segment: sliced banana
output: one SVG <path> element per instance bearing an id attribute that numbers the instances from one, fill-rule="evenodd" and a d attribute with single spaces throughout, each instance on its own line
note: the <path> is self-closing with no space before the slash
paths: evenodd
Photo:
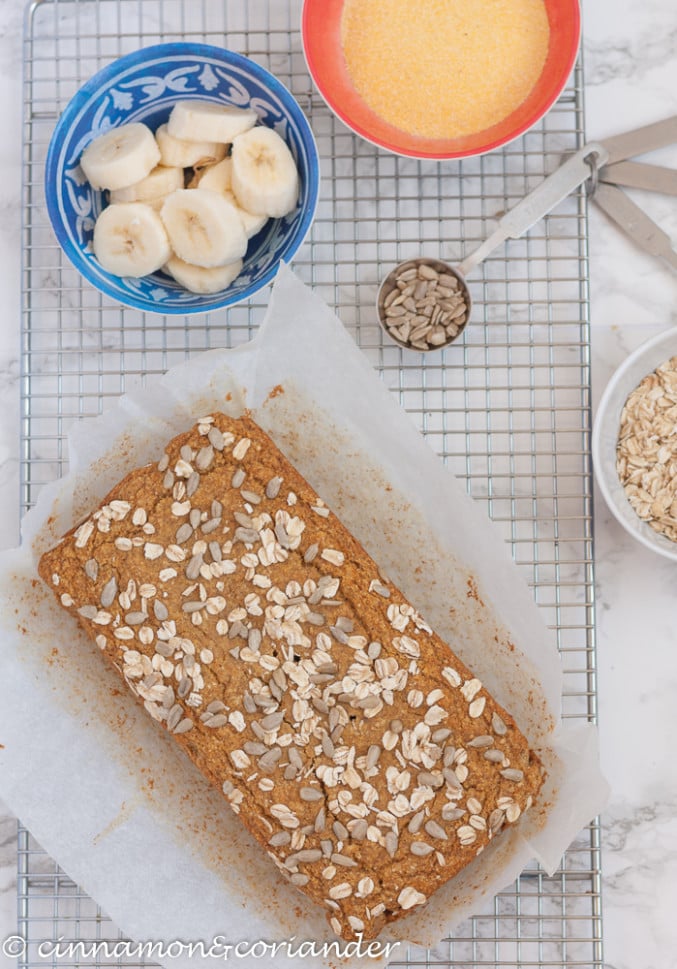
<path id="1" fill-rule="evenodd" d="M 160 154 L 161 164 L 168 167 L 177 167 L 181 168 L 194 167 L 199 167 L 216 162 L 225 157 L 226 151 L 226 145 L 208 141 L 194 141 L 180 140 L 170 135 L 168 131 L 168 125 L 164 124 L 158 128 L 155 134 Z"/>
<path id="2" fill-rule="evenodd" d="M 263 216 L 248 212 L 237 205 L 237 201 L 233 193 L 224 193 L 226 198 L 230 200 L 236 205 L 248 240 L 257 235 L 269 220 L 267 216 Z"/>
<path id="3" fill-rule="evenodd" d="M 241 271 L 249 239 L 260 231 L 269 218 L 279 218 L 294 210 L 299 196 L 299 173 L 288 145 L 273 129 L 257 124 L 256 112 L 210 102 L 186 100 L 175 105 L 169 120 L 153 134 L 144 123 L 125 124 L 95 139 L 81 155 L 82 170 L 94 188 L 109 190 L 110 203 L 94 224 L 93 252 L 104 270 L 121 277 L 143 277 L 163 267 L 188 291 L 205 294 L 218 292 L 228 287 Z M 184 188 L 185 169 L 194 169 L 189 188 Z M 232 142 L 232 155 L 226 158 L 227 144 Z"/>
<path id="4" fill-rule="evenodd" d="M 297 205 L 299 190 L 299 179 L 296 164 L 286 143 L 273 129 L 259 125 L 235 138 L 232 147 L 232 189 L 240 206 L 244 209 L 255 214 L 278 218 L 290 213 Z"/>
<path id="5" fill-rule="evenodd" d="M 203 170 L 195 176 L 195 186 L 191 183 L 190 187 L 194 187 L 215 191 L 222 195 L 237 208 L 248 239 L 251 238 L 259 232 L 268 220 L 267 215 L 258 215 L 247 211 L 240 206 L 232 190 L 232 160 L 228 156 L 220 162 Z"/>
<path id="6" fill-rule="evenodd" d="M 146 204 L 159 214 L 163 205 L 165 200 L 169 196 L 162 196 L 158 198 L 146 200 L 143 204 Z"/>
<path id="7" fill-rule="evenodd" d="M 203 187 L 220 193 L 222 192 L 231 191 L 232 183 L 232 161 L 230 157 L 227 157 L 215 164 L 204 168 L 196 174 L 196 187 Z"/>
<path id="8" fill-rule="evenodd" d="M 247 248 L 247 238 L 237 208 L 219 193 L 206 189 L 202 190 L 180 189 L 168 196 L 163 205 L 160 214 L 168 235 L 173 250 L 183 261 L 199 266 L 208 268 L 236 261 L 244 256 Z"/>
<path id="9" fill-rule="evenodd" d="M 244 109 L 214 102 L 197 100 L 178 101 L 173 108 L 168 121 L 169 134 L 176 139 L 210 141 L 227 144 L 231 143 L 235 137 L 253 127 L 258 119 L 256 112 L 250 109 Z"/>
<path id="10" fill-rule="evenodd" d="M 163 268 L 182 286 L 191 292 L 198 294 L 209 294 L 221 291 L 229 286 L 242 270 L 243 264 L 241 259 L 225 265 L 208 268 L 190 264 L 173 255 Z"/>
<path id="11" fill-rule="evenodd" d="M 172 255 L 167 233 L 160 217 L 149 205 L 139 202 L 110 204 L 99 216 L 95 224 L 93 236 L 93 251 L 100 264 L 108 273 L 123 277 L 141 277 L 159 270 Z"/>
<path id="12" fill-rule="evenodd" d="M 80 161 L 83 172 L 93 188 L 116 190 L 125 188 L 144 179 L 160 161 L 160 151 L 151 131 L 147 126 L 141 123 L 130 123 L 111 130 L 96 138 L 83 152 Z"/>
<path id="13" fill-rule="evenodd" d="M 158 165 L 142 180 L 128 187 L 110 191 L 110 203 L 142 201 L 150 201 L 162 198 L 179 188 L 183 188 L 184 182 L 184 173 L 182 168 Z"/>

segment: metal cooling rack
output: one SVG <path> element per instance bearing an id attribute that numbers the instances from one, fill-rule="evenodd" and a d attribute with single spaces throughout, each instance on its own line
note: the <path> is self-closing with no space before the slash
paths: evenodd
<path id="1" fill-rule="evenodd" d="M 311 121 L 322 159 L 322 195 L 312 234 L 293 262 L 296 272 L 334 307 L 370 361 L 440 455 L 497 522 L 557 639 L 565 667 L 564 716 L 594 721 L 596 713 L 591 484 L 589 451 L 590 379 L 585 196 L 572 197 L 522 239 L 495 254 L 470 278 L 475 310 L 463 343 L 422 357 L 388 344 L 376 323 L 374 307 L 378 280 L 398 260 L 421 253 L 459 259 L 486 235 L 494 217 L 516 201 L 583 140 L 582 70 L 579 65 L 566 92 L 540 125 L 502 151 L 460 163 L 418 162 L 385 154 L 356 138 L 330 113 L 311 85 L 300 46 L 300 0 L 42 0 L 27 7 L 25 41 L 22 410 L 21 500 L 24 510 L 34 503 L 42 485 L 67 471 L 65 436 L 72 422 L 107 410 L 129 386 L 206 348 L 238 345 L 251 337 L 261 319 L 268 294 L 213 316 L 168 319 L 120 308 L 84 284 L 60 251 L 48 223 L 42 188 L 43 164 L 49 139 L 59 114 L 81 83 L 112 59 L 146 44 L 183 39 L 212 42 L 243 52 L 271 70 L 291 89 Z M 432 952 L 410 947 L 393 966 L 602 967 L 600 829 L 594 822 L 580 834 L 550 878 L 535 865 Z M 29 944 L 19 967 L 46 966 L 36 951 L 39 941 L 120 939 L 117 929 L 20 826 L 18 837 L 18 928 Z M 98 966 L 82 957 L 58 965 Z"/>

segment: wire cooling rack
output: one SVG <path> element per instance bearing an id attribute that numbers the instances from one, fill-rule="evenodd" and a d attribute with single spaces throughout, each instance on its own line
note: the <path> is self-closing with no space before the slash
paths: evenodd
<path id="1" fill-rule="evenodd" d="M 71 423 L 110 408 L 127 387 L 206 348 L 238 345 L 252 337 L 261 319 L 268 293 L 213 317 L 168 318 L 121 309 L 84 284 L 60 251 L 48 223 L 41 186 L 48 140 L 59 114 L 81 83 L 112 59 L 146 44 L 183 39 L 212 42 L 245 53 L 274 72 L 291 90 L 310 119 L 322 159 L 322 194 L 311 236 L 294 260 L 295 271 L 333 306 L 370 361 L 440 455 L 497 522 L 557 639 L 565 670 L 564 717 L 594 721 L 596 702 L 590 458 L 590 372 L 585 198 L 582 193 L 568 199 L 527 235 L 494 254 L 472 277 L 473 319 L 462 342 L 423 357 L 389 344 L 376 323 L 374 306 L 378 281 L 398 260 L 422 253 L 458 260 L 488 233 L 493 220 L 583 142 L 582 70 L 579 64 L 568 88 L 541 124 L 503 150 L 459 163 L 419 162 L 382 153 L 351 134 L 328 110 L 311 85 L 300 46 L 298 0 L 44 0 L 27 7 L 25 36 L 23 341 L 21 498 L 24 510 L 33 504 L 42 486 L 67 470 L 65 436 Z M 393 966 L 602 967 L 600 832 L 596 821 L 582 831 L 551 877 L 534 865 L 432 952 L 413 947 L 399 955 Z M 18 836 L 18 931 L 28 942 L 20 967 L 50 964 L 38 951 L 40 941 L 62 939 L 88 943 L 121 937 L 110 921 L 20 826 Z M 83 950 L 57 965 L 95 966 L 101 963 Z M 136 966 L 133 959 L 121 958 L 117 965 Z"/>

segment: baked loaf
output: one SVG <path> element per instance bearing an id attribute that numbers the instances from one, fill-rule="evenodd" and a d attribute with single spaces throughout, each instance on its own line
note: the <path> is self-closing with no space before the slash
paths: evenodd
<path id="1" fill-rule="evenodd" d="M 542 767 L 514 722 L 393 585 L 255 422 L 215 413 L 169 443 L 160 462 L 131 472 L 112 490 L 100 507 L 41 558 L 38 572 L 95 641 L 152 717 L 170 731 L 201 772 L 223 791 L 230 805 L 288 879 L 327 911 L 333 931 L 345 938 L 374 938 L 384 926 L 420 904 L 475 857 L 506 823 L 517 822 L 542 784 Z"/>

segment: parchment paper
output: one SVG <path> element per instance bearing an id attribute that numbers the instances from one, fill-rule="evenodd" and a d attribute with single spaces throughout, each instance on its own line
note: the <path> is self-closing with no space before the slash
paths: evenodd
<path id="1" fill-rule="evenodd" d="M 123 398 L 111 412 L 75 426 L 69 440 L 70 474 L 42 490 L 38 504 L 23 520 L 22 547 L 0 557 L 1 633 L 0 794 L 43 846 L 132 939 L 237 940 L 332 940 L 323 912 L 287 883 L 216 793 L 103 664 L 97 650 L 36 576 L 37 557 L 83 517 L 129 469 L 160 457 L 167 440 L 203 414 L 220 408 L 237 415 L 246 407 L 397 584 L 516 719 L 548 766 L 548 781 L 537 807 L 492 843 L 473 864 L 381 937 L 432 945 L 514 879 L 532 857 L 552 872 L 575 835 L 603 806 L 608 791 L 599 771 L 596 735 L 591 725 L 561 726 L 559 716 L 562 675 L 555 643 L 496 529 L 439 460 L 380 381 L 333 313 L 283 265 L 274 287 L 266 319 L 255 339 L 241 349 L 205 352 Z M 168 961 L 174 966 L 205 966 L 214 960 L 185 955 Z M 336 960 L 308 957 L 301 963 L 309 968 L 336 964 Z M 381 959 L 348 959 L 344 966 L 382 965 Z M 237 965 L 261 966 L 260 958 L 238 958 Z M 275 965 L 292 962 L 278 954 Z"/>

